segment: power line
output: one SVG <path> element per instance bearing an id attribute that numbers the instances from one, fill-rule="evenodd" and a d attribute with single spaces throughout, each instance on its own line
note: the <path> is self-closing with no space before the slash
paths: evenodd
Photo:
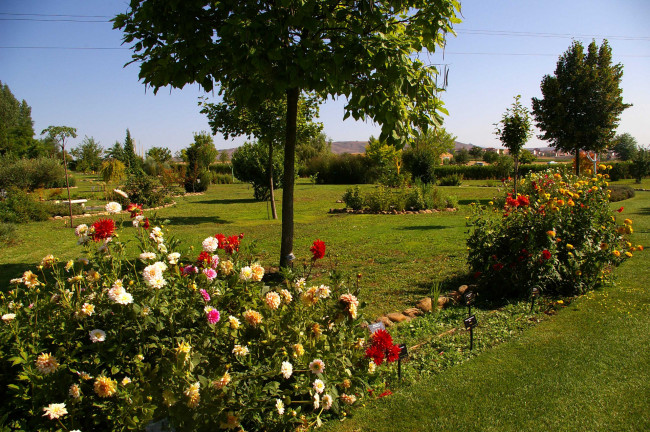
<path id="1" fill-rule="evenodd" d="M 56 50 L 128 50 L 131 48 L 125 47 L 75 47 L 53 46 L 0 46 L 0 49 L 33 49 Z"/>
<path id="2" fill-rule="evenodd" d="M 595 35 L 559 33 L 533 32 L 510 31 L 473 29 L 458 29 L 456 32 L 460 34 L 466 34 L 487 35 L 496 36 L 519 37 L 531 37 L 554 38 L 597 38 L 626 40 L 650 41 L 650 36 L 632 36 L 610 35 Z"/>
<path id="3" fill-rule="evenodd" d="M 49 14 L 27 13 L 14 13 L 0 12 L 0 15 L 19 16 L 26 16 L 49 17 L 58 17 L 81 18 L 112 18 L 111 16 L 97 15 L 79 15 L 57 14 Z"/>
<path id="4" fill-rule="evenodd" d="M 0 21 L 25 21 L 48 22 L 68 22 L 91 23 L 111 23 L 107 20 L 94 20 L 70 19 L 56 18 L 52 19 L 46 18 L 48 19 L 42 18 L 44 19 L 38 18 L 4 18 L 0 17 Z"/>

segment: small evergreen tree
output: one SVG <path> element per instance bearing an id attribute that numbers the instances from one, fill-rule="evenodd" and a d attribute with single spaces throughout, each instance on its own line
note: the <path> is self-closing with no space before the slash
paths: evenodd
<path id="1" fill-rule="evenodd" d="M 532 128 L 529 113 L 527 108 L 521 105 L 520 100 L 521 96 L 517 95 L 511 107 L 507 109 L 499 123 L 495 124 L 496 128 L 495 133 L 499 138 L 504 147 L 508 149 L 514 161 L 515 176 L 514 189 L 515 198 L 517 195 L 518 171 L 519 159 L 520 153 L 524 145 L 532 135 Z"/>

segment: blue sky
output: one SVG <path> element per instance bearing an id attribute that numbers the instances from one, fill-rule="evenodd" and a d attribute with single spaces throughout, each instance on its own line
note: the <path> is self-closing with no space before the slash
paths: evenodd
<path id="1" fill-rule="evenodd" d="M 18 99 L 25 99 L 31 107 L 37 133 L 51 124 L 77 127 L 79 137 L 73 146 L 85 135 L 93 137 L 106 147 L 123 140 L 128 127 L 142 151 L 154 146 L 168 147 L 174 152 L 191 144 L 193 131 L 209 130 L 206 118 L 198 112 L 198 98 L 205 94 L 196 86 L 187 86 L 181 90 L 161 90 L 155 95 L 138 82 L 138 65 L 123 66 L 130 60 L 130 51 L 121 47 L 121 33 L 105 22 L 42 21 L 55 19 L 44 15 L 84 15 L 98 18 L 57 17 L 59 19 L 101 21 L 127 9 L 126 0 L 3 0 L 0 4 L 0 81 L 7 84 Z M 449 85 L 442 97 L 450 114 L 445 120 L 445 127 L 463 142 L 484 146 L 499 146 L 493 134 L 494 126 L 516 95 L 521 93 L 523 102 L 530 107 L 531 97 L 541 97 L 539 86 L 543 75 L 553 73 L 558 58 L 575 39 L 587 44 L 594 38 L 598 44 L 606 37 L 613 51 L 613 61 L 625 65 L 622 83 L 624 101 L 635 105 L 623 113 L 618 133 L 629 132 L 641 145 L 650 145 L 650 83 L 650 28 L 647 24 L 650 17 L 650 1 L 646 0 L 493 0 L 462 0 L 463 22 L 456 26 L 458 37 L 449 37 L 444 56 L 437 52 L 428 59 L 432 63 L 446 63 L 449 70 Z M 370 135 L 378 135 L 379 127 L 371 123 L 342 120 L 344 100 L 330 100 L 321 107 L 321 118 L 327 135 L 334 140 L 367 140 Z M 214 140 L 218 148 L 230 148 L 242 143 L 243 139 L 227 141 L 217 135 Z M 529 147 L 547 145 L 536 138 L 529 142 Z M 55 49 L 51 47 L 91 48 L 87 49 Z"/>

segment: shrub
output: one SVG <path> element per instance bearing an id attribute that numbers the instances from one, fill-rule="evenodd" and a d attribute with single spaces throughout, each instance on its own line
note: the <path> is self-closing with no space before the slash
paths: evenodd
<path id="1" fill-rule="evenodd" d="M 215 184 L 231 184 L 233 183 L 233 179 L 232 174 L 224 174 L 212 173 L 212 183 Z"/>
<path id="2" fill-rule="evenodd" d="M 266 144 L 259 142 L 253 143 L 246 143 L 238 148 L 232 155 L 232 164 L 235 177 L 243 182 L 249 183 L 253 186 L 254 196 L 255 200 L 265 200 L 270 199 L 270 194 L 268 174 L 269 149 Z M 273 154 L 273 184 L 275 189 L 282 189 L 282 184 L 284 169 L 283 163 L 284 157 L 282 152 L 276 150 Z"/>
<path id="3" fill-rule="evenodd" d="M 213 173 L 213 174 L 232 175 L 232 168 L 233 170 L 231 163 L 216 163 L 218 164 L 213 164 L 209 166 L 209 171 Z"/>
<path id="4" fill-rule="evenodd" d="M 351 208 L 355 210 L 360 210 L 363 206 L 364 200 L 361 196 L 360 189 L 357 185 L 353 188 L 348 188 L 342 198 L 347 207 Z"/>
<path id="5" fill-rule="evenodd" d="M 633 188 L 629 186 L 619 185 L 609 185 L 608 188 L 610 192 L 609 198 L 610 202 L 615 202 L 620 201 L 634 197 L 635 193 Z"/>
<path id="6" fill-rule="evenodd" d="M 640 184 L 643 178 L 650 175 L 650 150 L 645 148 L 639 148 L 631 162 L 629 169 L 631 175 L 635 180 L 637 184 Z"/>
<path id="7" fill-rule="evenodd" d="M 618 181 L 622 179 L 630 178 L 630 174 L 629 171 L 631 163 L 629 162 L 620 162 L 616 163 L 613 163 L 609 165 L 613 168 L 608 171 L 609 176 L 612 181 Z"/>
<path id="8" fill-rule="evenodd" d="M 414 149 L 410 148 L 403 151 L 402 157 L 405 170 L 411 173 L 412 179 L 420 181 L 424 183 L 435 183 L 435 178 L 434 173 L 436 166 L 439 162 L 439 156 L 436 152 L 429 148 Z"/>
<path id="9" fill-rule="evenodd" d="M 146 175 L 142 170 L 139 174 L 133 174 L 129 176 L 125 185 L 123 191 L 127 193 L 131 202 L 141 204 L 147 207 L 155 207 L 160 206 L 170 201 L 172 189 L 167 187 L 162 186 L 158 178 Z M 129 203 L 123 197 L 118 200 L 124 206 Z"/>
<path id="10" fill-rule="evenodd" d="M 317 174 L 317 182 L 320 184 L 361 184 L 372 183 L 375 179 L 371 173 L 371 164 L 369 160 L 362 155 L 340 154 L 342 155 L 330 154 L 313 158 L 307 161 L 305 169 L 300 174 L 308 177 Z"/>
<path id="11" fill-rule="evenodd" d="M 40 188 L 53 188 L 66 186 L 64 168 L 58 160 L 50 158 L 44 157 L 33 159 L 17 159 L 5 156 L 0 159 L 0 189 L 7 189 L 11 187 L 16 187 L 21 189 L 30 191 Z M 73 176 L 69 176 L 70 186 L 74 186 L 76 182 Z"/>
<path id="12" fill-rule="evenodd" d="M 0 221 L 14 223 L 23 223 L 31 221 L 42 221 L 47 220 L 50 216 L 47 205 L 39 201 L 33 196 L 18 188 L 12 188 L 8 190 L 4 199 L 0 200 Z"/>
<path id="13" fill-rule="evenodd" d="M 0 222 L 0 244 L 14 244 L 16 237 L 16 226 L 11 223 Z"/>
<path id="14" fill-rule="evenodd" d="M 0 408 L 0 419 L 11 430 L 143 430 L 150 422 L 163 422 L 178 431 L 213 430 L 224 427 L 280 431 L 307 428 L 331 417 L 343 417 L 357 398 L 366 398 L 374 367 L 370 368 L 363 349 L 367 333 L 362 329 L 356 290 L 351 292 L 335 277 L 329 285 L 311 286 L 288 271 L 286 283 L 269 286 L 261 281 L 265 272 L 236 237 L 215 236 L 203 241 L 204 252 L 184 254 L 182 246 L 159 227 L 137 231 L 143 253 L 140 259 L 128 259 L 125 254 L 126 244 L 115 233 L 112 219 L 100 219 L 92 227 L 78 226 L 79 241 L 85 244 L 88 259 L 62 262 L 50 255 L 43 258 L 41 272 L 26 271 L 1 301 L 0 350 L 0 380 L 5 402 Z"/>
<path id="15" fill-rule="evenodd" d="M 212 180 L 212 175 L 209 170 L 200 171 L 196 176 L 192 175 L 188 175 L 185 179 L 184 188 L 187 193 L 194 193 L 205 192 L 208 188 Z"/>
<path id="16" fill-rule="evenodd" d="M 469 251 L 468 262 L 478 282 L 487 294 L 498 297 L 509 296 L 527 296 L 535 286 L 546 292 L 571 295 L 582 293 L 594 288 L 610 270 L 631 255 L 635 248 L 624 242 L 624 234 L 633 232 L 629 218 L 623 224 L 617 223 L 610 210 L 605 179 L 603 175 L 591 179 L 563 173 L 549 171 L 541 174 L 530 174 L 522 180 L 521 195 L 515 198 L 508 194 L 502 207 L 476 207 L 476 213 L 471 222 L 472 230 L 467 241 Z"/>
<path id="17" fill-rule="evenodd" d="M 439 184 L 441 186 L 460 186 L 463 179 L 463 175 L 461 174 L 453 174 L 448 176 L 447 176 L 440 179 Z"/>

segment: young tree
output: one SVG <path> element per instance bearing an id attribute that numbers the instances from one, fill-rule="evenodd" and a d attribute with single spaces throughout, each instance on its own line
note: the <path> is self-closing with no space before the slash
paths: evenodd
<path id="1" fill-rule="evenodd" d="M 224 164 L 229 162 L 231 158 L 229 152 L 226 150 L 222 150 L 219 154 L 218 158 L 219 162 L 224 163 Z"/>
<path id="2" fill-rule="evenodd" d="M 638 150 L 638 145 L 636 139 L 628 133 L 624 133 L 615 137 L 612 148 L 615 153 L 620 160 L 625 161 L 633 159 L 636 154 Z"/>
<path id="3" fill-rule="evenodd" d="M 650 175 L 650 149 L 644 148 L 639 148 L 631 162 L 630 171 L 634 178 L 637 184 L 640 184 L 643 178 Z"/>
<path id="4" fill-rule="evenodd" d="M 483 161 L 491 164 L 495 162 L 499 159 L 499 155 L 497 152 L 493 151 L 485 151 L 483 155 Z"/>
<path id="5" fill-rule="evenodd" d="M 511 107 L 506 110 L 500 122 L 495 124 L 496 128 L 495 133 L 499 138 L 504 147 L 508 149 L 510 154 L 514 158 L 515 181 L 514 193 L 517 197 L 518 169 L 520 152 L 525 144 L 532 135 L 532 127 L 529 112 L 527 108 L 521 105 L 520 100 L 521 96 L 517 95 Z"/>
<path id="6" fill-rule="evenodd" d="M 257 109 L 252 110 L 237 104 L 233 97 L 226 90 L 222 103 L 203 103 L 201 112 L 207 115 L 213 134 L 220 133 L 227 139 L 231 136 L 245 136 L 257 138 L 260 143 L 268 147 L 268 164 L 265 169 L 267 178 L 273 219 L 277 219 L 273 182 L 274 176 L 273 171 L 274 149 L 280 147 L 286 137 L 286 99 L 280 99 L 263 101 Z M 312 121 L 319 114 L 318 98 L 312 95 L 301 95 L 298 104 L 298 113 L 296 125 L 296 138 L 299 142 L 307 140 L 319 133 L 322 129 L 322 123 Z"/>
<path id="7" fill-rule="evenodd" d="M 482 158 L 484 151 L 481 147 L 475 146 L 469 150 L 469 154 L 476 160 L 480 160 Z"/>
<path id="8" fill-rule="evenodd" d="M 532 152 L 526 149 L 522 149 L 519 154 L 519 162 L 522 164 L 530 164 L 534 162 L 537 158 Z"/>
<path id="9" fill-rule="evenodd" d="M 69 183 L 68 177 L 66 155 L 65 148 L 66 140 L 69 138 L 76 138 L 76 128 L 65 126 L 50 126 L 41 132 L 41 136 L 47 134 L 47 138 L 57 143 L 62 148 L 63 162 L 65 171 L 66 183 L 68 198 L 70 221 L 71 228 L 74 228 L 72 213 L 72 208 Z"/>
<path id="10" fill-rule="evenodd" d="M 126 158 L 124 153 L 124 149 L 119 141 L 116 141 L 113 146 L 108 149 L 105 153 L 106 159 L 112 159 L 117 160 L 121 162 L 126 166 Z"/>
<path id="11" fill-rule="evenodd" d="M 468 150 L 463 148 L 455 153 L 454 156 L 454 162 L 459 165 L 464 165 L 468 163 L 470 159 L 470 155 Z"/>
<path id="12" fill-rule="evenodd" d="M 76 170 L 82 172 L 99 171 L 102 164 L 102 157 L 104 150 L 99 143 L 92 137 L 85 136 L 80 145 L 69 152 L 75 158 L 76 164 Z"/>
<path id="13" fill-rule="evenodd" d="M 140 63 L 140 78 L 155 91 L 167 85 L 180 88 L 189 83 L 197 83 L 209 92 L 216 85 L 225 87 L 238 104 L 254 110 L 261 101 L 286 99 L 286 130 L 280 266 L 287 266 L 293 259 L 293 222 L 294 170 L 299 95 L 304 91 L 315 92 L 323 97 L 345 95 L 347 99 L 345 118 L 370 119 L 382 125 L 381 138 L 402 147 L 417 125 L 426 130 L 430 124 L 440 125 L 444 111 L 435 84 L 436 68 L 420 60 L 417 55 L 444 45 L 446 34 L 453 33 L 452 25 L 461 21 L 455 16 L 461 5 L 457 0 L 406 1 L 390 0 L 341 2 L 337 0 L 289 0 L 281 2 L 262 0 L 257 2 L 192 0 L 174 3 L 174 7 L 164 7 L 155 0 L 131 0 L 129 10 L 114 19 L 114 28 L 124 29 L 124 43 L 132 44 L 133 61 Z"/>
<path id="14" fill-rule="evenodd" d="M 156 147 L 155 146 L 151 148 L 146 152 L 146 157 L 155 160 L 159 164 L 163 164 L 167 163 L 172 160 L 172 156 L 171 152 L 168 148 Z"/>
<path id="15" fill-rule="evenodd" d="M 622 112 L 632 105 L 623 103 L 622 92 L 620 84 L 623 73 L 623 65 L 611 63 L 611 49 L 605 39 L 599 49 L 594 40 L 589 46 L 586 55 L 582 43 L 574 41 L 572 45 L 558 60 L 554 76 L 545 75 L 541 83 L 542 99 L 533 98 L 533 113 L 538 127 L 544 132 L 538 138 L 550 141 L 552 146 L 559 150 L 575 153 L 576 174 L 579 174 L 579 150 L 601 152 L 609 145 L 613 137 Z"/>
<path id="16" fill-rule="evenodd" d="M 127 127 L 126 131 L 126 135 L 123 147 L 124 161 L 129 173 L 133 174 L 137 172 L 141 168 L 142 162 L 141 158 L 136 154 L 135 149 L 135 144 L 131 136 L 129 129 Z"/>

